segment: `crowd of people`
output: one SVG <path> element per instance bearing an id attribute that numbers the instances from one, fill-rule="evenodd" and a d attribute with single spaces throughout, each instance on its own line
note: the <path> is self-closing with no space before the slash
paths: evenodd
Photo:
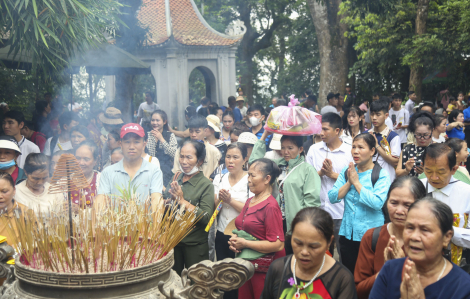
<path id="1" fill-rule="evenodd" d="M 240 257 L 255 265 L 255 275 L 239 289 L 224 293 L 224 298 L 262 299 L 307 298 L 470 298 L 470 281 L 468 260 L 470 256 L 470 233 L 468 219 L 470 212 L 470 177 L 466 164 L 469 153 L 467 142 L 470 138 L 470 107 L 465 109 L 464 93 L 438 101 L 418 103 L 414 92 L 409 92 L 407 101 L 398 93 L 388 96 L 375 95 L 371 101 L 359 101 L 347 85 L 345 95 L 329 92 L 326 106 L 320 108 L 311 90 L 302 95 L 301 106 L 321 115 L 321 133 L 311 136 L 293 136 L 273 134 L 263 127 L 271 109 L 287 104 L 286 97 L 274 98 L 268 108 L 258 104 L 248 105 L 241 89 L 228 100 L 228 106 L 220 106 L 204 96 L 198 107 L 190 105 L 185 108 L 186 129 L 170 128 L 167 113 L 160 109 L 152 92 L 146 93 L 146 101 L 139 105 L 136 122 L 124 123 L 120 110 L 112 106 L 83 118 L 79 106 L 62 107 L 49 96 L 38 102 L 32 121 L 26 120 L 22 112 L 11 110 L 3 114 L 0 145 L 0 207 L 7 218 L 14 209 L 32 209 L 43 214 L 65 199 L 61 194 L 49 194 L 50 182 L 62 154 L 74 154 L 89 185 L 87 189 L 70 193 L 76 209 L 106 205 L 106 195 L 120 195 L 123 189 L 132 189 L 135 201 L 150 201 L 153 208 L 162 201 L 176 203 L 201 217 L 195 227 L 174 249 L 174 269 L 178 273 L 201 261 Z M 209 232 L 204 229 L 216 209 L 220 211 Z M 8 234 L 7 229 L 0 227 L 0 234 Z"/>

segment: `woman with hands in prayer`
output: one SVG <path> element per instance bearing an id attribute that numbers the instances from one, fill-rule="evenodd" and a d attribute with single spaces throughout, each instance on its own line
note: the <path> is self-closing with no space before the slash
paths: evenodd
<path id="1" fill-rule="evenodd" d="M 449 245 L 453 236 L 453 216 L 451 208 L 439 200 L 429 197 L 414 202 L 409 208 L 403 231 L 404 251 L 407 257 L 391 260 L 385 263 L 378 275 L 370 294 L 369 298 L 374 299 L 426 299 L 441 299 L 448 298 L 457 299 L 470 298 L 470 276 L 462 269 L 445 258 L 443 252 Z"/>
<path id="2" fill-rule="evenodd" d="M 167 187 L 163 197 L 177 203 L 188 211 L 194 211 L 197 206 L 196 218 L 203 214 L 202 218 L 198 221 L 193 229 L 174 249 L 174 264 L 173 269 L 178 273 L 201 261 L 209 259 L 208 233 L 204 231 L 214 211 L 214 187 L 211 181 L 205 177 L 200 168 L 204 161 L 206 152 L 204 143 L 192 140 L 188 140 L 183 145 L 180 151 L 179 162 L 181 171 L 175 174 L 172 181 Z"/>
<path id="3" fill-rule="evenodd" d="M 341 171 L 332 189 L 328 192 L 328 196 L 331 203 L 335 204 L 344 200 L 345 208 L 342 222 L 339 234 L 339 240 L 342 262 L 353 274 L 358 255 L 361 240 L 366 231 L 371 228 L 380 226 L 384 224 L 384 216 L 382 208 L 386 200 L 390 184 L 389 176 L 386 170 L 380 168 L 379 165 L 373 162 L 373 156 L 375 155 L 377 143 L 375 137 L 367 133 L 357 135 L 354 139 L 351 152 L 355 165 L 352 162 Z M 373 174 L 377 175 L 375 183 L 372 181 Z"/>
<path id="4" fill-rule="evenodd" d="M 387 197 L 386 206 L 391 222 L 375 228 L 369 229 L 364 235 L 361 241 L 358 258 L 356 264 L 354 275 L 358 297 L 360 299 L 367 299 L 378 274 L 386 261 L 399 258 L 406 257 L 403 248 L 403 234 L 404 226 L 409 206 L 416 201 L 426 196 L 426 191 L 424 186 L 418 178 L 407 176 L 397 177 L 390 187 Z"/>

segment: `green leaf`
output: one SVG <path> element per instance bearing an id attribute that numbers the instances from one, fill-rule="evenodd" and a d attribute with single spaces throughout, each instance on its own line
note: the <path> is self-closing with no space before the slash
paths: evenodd
<path id="1" fill-rule="evenodd" d="M 25 25 L 24 28 L 24 33 L 26 33 L 29 28 L 30 23 L 31 23 L 32 16 L 30 14 L 26 19 Z"/>
<path id="2" fill-rule="evenodd" d="M 61 5 L 64 12 L 67 17 L 68 15 L 68 11 L 67 6 L 65 2 L 65 0 L 60 0 Z"/>
<path id="3" fill-rule="evenodd" d="M 37 7 L 36 0 L 31 0 L 32 1 L 34 12 L 37 19 L 38 16 L 38 12 Z"/>

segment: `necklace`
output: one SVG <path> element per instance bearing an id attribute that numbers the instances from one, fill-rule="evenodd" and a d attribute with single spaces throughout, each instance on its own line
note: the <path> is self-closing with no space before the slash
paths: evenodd
<path id="1" fill-rule="evenodd" d="M 440 280 L 446 268 L 447 263 L 445 259 L 446 258 L 442 258 L 444 259 L 444 266 L 441 271 L 436 282 Z"/>
<path id="2" fill-rule="evenodd" d="M 325 255 L 324 255 L 322 264 L 320 268 L 313 278 L 306 284 L 302 287 L 300 287 L 297 285 L 296 274 L 295 275 L 296 260 L 294 256 L 294 267 L 293 272 L 294 284 L 297 289 L 297 290 L 295 294 L 295 298 L 300 298 L 300 290 L 306 289 L 309 285 L 310 286 L 317 277 L 322 270 L 325 262 Z"/>
<path id="3" fill-rule="evenodd" d="M 261 197 L 261 196 L 254 201 L 253 202 L 253 198 L 250 202 L 250 204 L 254 204 L 257 203 L 263 199 L 267 198 L 267 196 L 268 198 L 270 194 L 268 194 L 268 196 L 265 195 Z"/>

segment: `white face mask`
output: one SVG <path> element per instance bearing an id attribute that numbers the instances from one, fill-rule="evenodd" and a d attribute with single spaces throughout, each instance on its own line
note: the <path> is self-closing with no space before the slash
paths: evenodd
<path id="1" fill-rule="evenodd" d="M 260 124 L 260 122 L 261 122 L 259 118 L 255 117 L 250 117 L 249 120 L 252 126 L 256 126 Z"/>
<path id="2" fill-rule="evenodd" d="M 186 175 L 192 175 L 199 171 L 199 168 L 196 166 L 194 166 L 192 170 L 189 172 L 188 173 L 184 172 L 184 171 L 181 165 L 180 164 L 180 168 L 181 172 L 182 172 Z"/>

